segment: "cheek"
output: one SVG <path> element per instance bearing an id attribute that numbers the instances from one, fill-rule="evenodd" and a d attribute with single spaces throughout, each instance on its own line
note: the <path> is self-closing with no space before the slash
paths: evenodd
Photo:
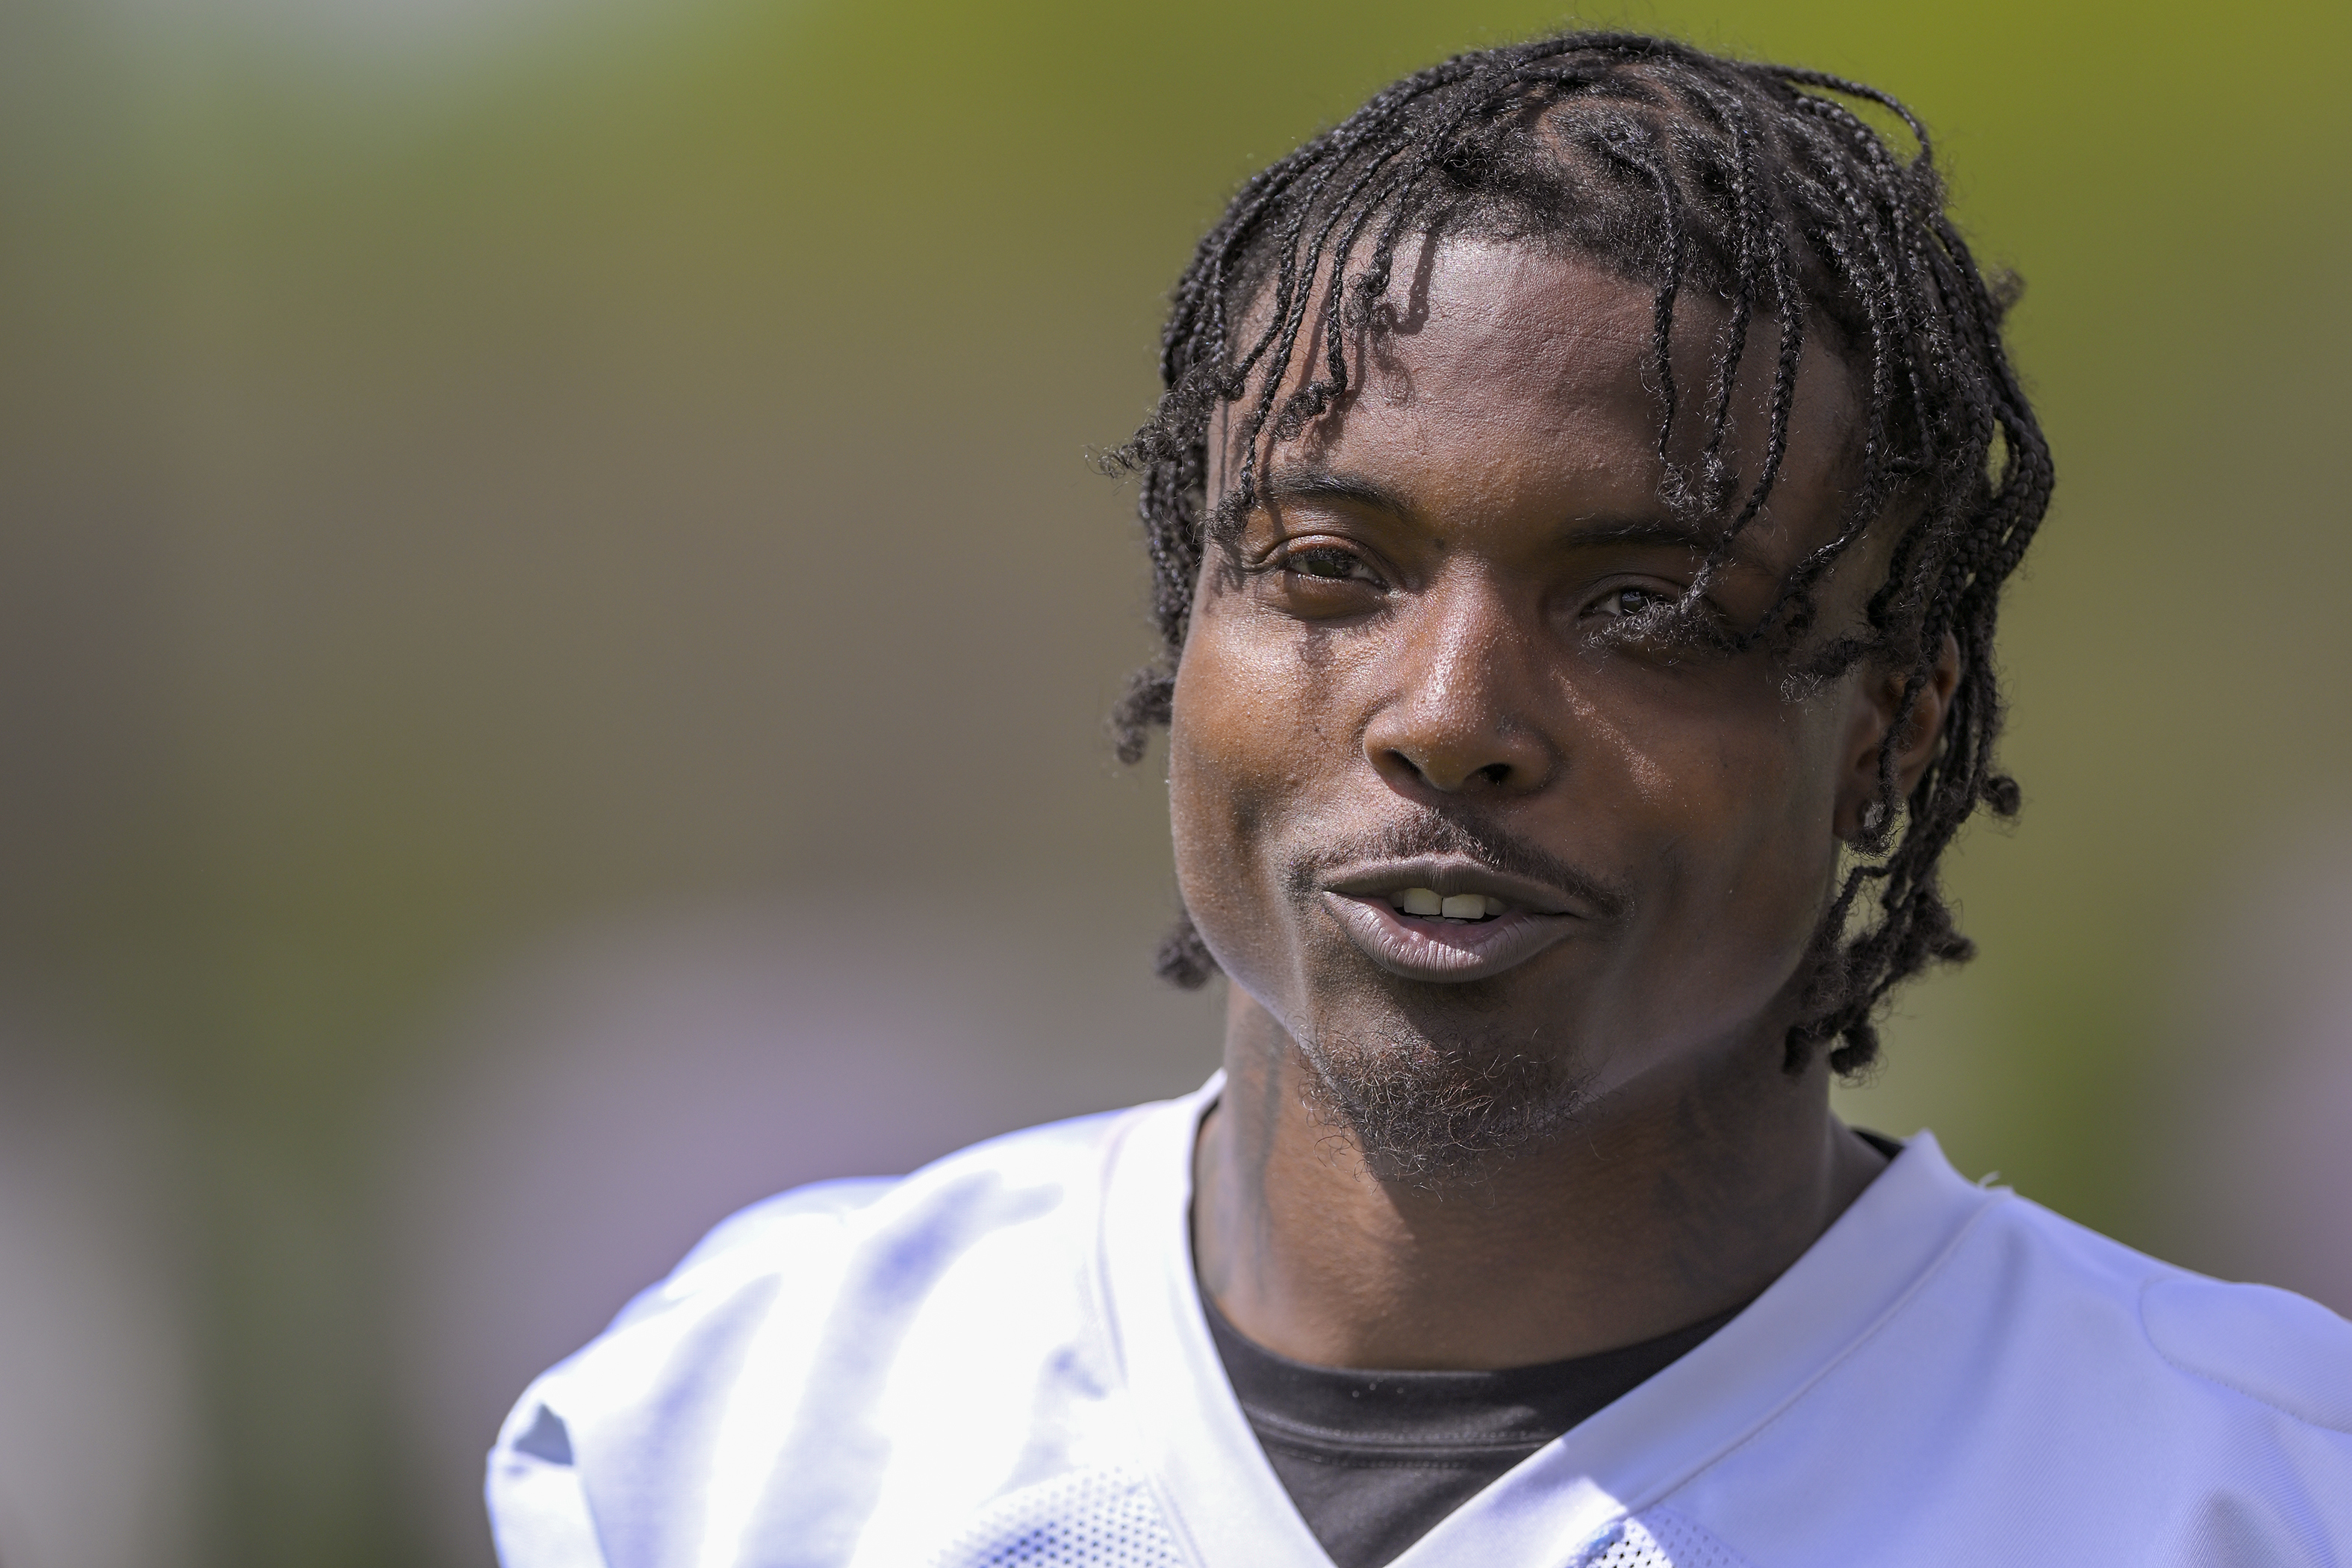
<path id="1" fill-rule="evenodd" d="M 1685 736 L 1678 757 L 1658 761 L 1676 783 L 1663 798 L 1676 821 L 1664 850 L 1676 894 L 1671 901 L 1671 944 L 1750 971 L 1764 989 L 1778 988 L 1801 959 L 1825 904 L 1835 863 L 1833 771 L 1823 760 L 1830 752 L 1828 725 L 1820 712 L 1775 703 L 1749 722 L 1729 721 Z"/>
<path id="2" fill-rule="evenodd" d="M 1606 664 L 1563 681 L 1559 690 L 1568 776 L 1557 807 L 1623 837 L 1628 847 L 1645 842 L 1662 865 L 1719 882 L 1735 867 L 1768 861 L 1811 865 L 1830 853 L 1834 802 L 1833 737 L 1828 707 L 1784 703 L 1768 677 L 1750 671 L 1727 676 L 1717 684 L 1690 683 Z"/>
<path id="3" fill-rule="evenodd" d="M 1573 682 L 1564 730 L 1570 735 L 1564 786 L 1546 807 L 1561 847 L 1617 877 L 1633 897 L 1633 924 L 1585 978 L 1592 987 L 1594 1037 L 1673 1041 L 1717 1037 L 1743 1026 L 1774 1004 L 1799 971 L 1822 910 L 1835 863 L 1833 741 L 1823 708 L 1783 702 L 1769 672 L 1722 669 L 1706 679 L 1645 671 L 1628 661 L 1601 664 Z"/>
<path id="4" fill-rule="evenodd" d="M 1242 931 L 1267 929 L 1262 915 L 1277 890 L 1267 884 L 1274 872 L 1259 850 L 1286 804 L 1302 797 L 1318 745 L 1307 715 L 1318 706 L 1300 690 L 1296 675 L 1268 668 L 1266 654 L 1212 618 L 1197 624 L 1179 668 L 1171 736 L 1170 788 L 1176 865 L 1181 890 L 1203 935 L 1223 960 Z"/>

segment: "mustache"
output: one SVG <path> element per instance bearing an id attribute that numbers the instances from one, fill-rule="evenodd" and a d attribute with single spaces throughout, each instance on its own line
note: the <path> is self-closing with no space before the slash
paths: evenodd
<path id="1" fill-rule="evenodd" d="M 1369 861 L 1434 857 L 1456 857 L 1478 862 L 1492 870 L 1553 887 L 1571 894 L 1607 920 L 1622 919 L 1633 903 L 1625 889 L 1582 869 L 1525 839 L 1471 816 L 1448 816 L 1421 811 L 1363 832 L 1319 838 L 1292 868 L 1292 892 L 1302 896 L 1318 890 L 1332 869 Z"/>

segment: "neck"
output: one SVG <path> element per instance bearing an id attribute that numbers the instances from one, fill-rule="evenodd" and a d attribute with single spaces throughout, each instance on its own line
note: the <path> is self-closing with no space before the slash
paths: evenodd
<path id="1" fill-rule="evenodd" d="M 1830 1114 L 1824 1067 L 1796 1077 L 1782 1071 L 1777 1040 L 1730 1045 L 1683 1070 L 1653 1072 L 1599 1099 L 1564 1135 L 1496 1161 L 1467 1182 L 1434 1186 L 1380 1178 L 1302 1092 L 1312 1068 L 1274 1018 L 1236 986 L 1228 1003 L 1225 1091 L 1205 1123 L 1195 1156 L 1194 1247 L 1202 1287 L 1240 1331 L 1269 1351 L 1315 1364 L 1367 1368 L 1495 1368 L 1560 1360 L 1638 1342 L 1741 1305 L 1784 1271 L 1870 1183 L 1885 1159 Z"/>

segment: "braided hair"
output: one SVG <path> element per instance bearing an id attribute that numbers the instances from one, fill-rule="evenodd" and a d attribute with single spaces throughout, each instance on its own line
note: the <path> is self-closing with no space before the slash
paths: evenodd
<path id="1" fill-rule="evenodd" d="M 1939 856 L 1979 805 L 2011 817 L 2020 791 L 1991 762 L 2001 710 L 1991 657 L 1999 595 L 2045 511 L 2053 478 L 2047 446 L 2000 344 L 2000 324 L 2018 286 L 1982 276 L 1949 217 L 1927 132 L 1902 103 L 1871 88 L 1816 72 L 1723 59 L 1675 41 L 1616 33 L 1574 33 L 1459 56 L 1388 87 L 1352 116 L 1248 181 L 1178 282 L 1161 347 L 1162 395 L 1150 419 L 1110 461 L 1137 476 L 1163 657 L 1135 676 L 1113 716 L 1120 759 L 1139 761 L 1151 726 L 1166 724 L 1203 553 L 1254 506 L 1261 440 L 1286 441 L 1349 392 L 1349 331 L 1385 295 L 1401 243 L 1459 232 L 1561 247 L 1654 291 L 1650 374 L 1664 402 L 1657 447 L 1669 506 L 1721 520 L 1716 542 L 1680 601 L 1654 611 L 1684 640 L 1729 653 L 1763 645 L 1785 659 L 1790 692 L 1869 659 L 1904 677 L 1896 716 L 1880 747 L 1877 788 L 1810 952 L 1801 1016 L 1784 1040 L 1787 1068 L 1801 1072 L 1825 1041 L 1832 1070 L 1853 1075 L 1876 1058 L 1875 1010 L 1892 988 L 1927 965 L 1972 954 L 1938 889 Z M 1818 330 L 1867 386 L 1855 481 L 1835 535 L 1790 570 L 1772 605 L 1754 626 L 1728 629 L 1701 611 L 1701 598 L 1772 492 L 1785 452 L 1803 337 Z M 1689 397 L 1706 437 L 1693 463 L 1668 454 L 1679 407 L 1669 352 L 1676 309 L 1687 294 L 1728 305 L 1706 386 Z M 1808 647 L 1821 583 L 1873 526 L 1899 531 L 1858 630 Z M 1726 456 L 1738 370 L 1753 330 L 1775 343 L 1760 466 L 1745 488 Z M 1948 637 L 1960 664 L 1937 749 L 1906 795 L 1896 774 L 1898 747 Z M 1203 984 L 1215 965 L 1187 916 L 1161 949 L 1160 973 L 1180 985 Z M 1206 493 L 1210 430 L 1225 406 L 1236 407 L 1238 472 L 1213 505 Z M 1864 105 L 1900 121 L 1916 150 L 1900 157 L 1863 116 Z"/>

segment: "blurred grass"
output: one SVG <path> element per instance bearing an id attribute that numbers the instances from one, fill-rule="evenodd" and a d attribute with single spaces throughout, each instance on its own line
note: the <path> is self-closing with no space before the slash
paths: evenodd
<path id="1" fill-rule="evenodd" d="M 1125 666 L 1149 650 L 1124 500 L 1084 467 L 1147 408 L 1160 296 L 1235 183 L 1401 70 L 1556 20 L 1536 5 L 756 5 L 719 3 L 544 16 L 380 58 L 229 15 L 26 4 L 4 17 L 0 398 L 0 710 L 15 745 L 0 791 L 0 940 L 16 987 L 92 1006 L 196 1121 L 216 1501 L 206 1554 L 253 1568 L 418 1558 L 381 1380 L 366 1122 L 436 1005 L 539 931 L 597 910 L 856 880 L 933 887 L 1019 878 L 1094 899 L 1166 899 L 1164 825 L 1150 778 L 1113 774 L 1096 724 Z M 2057 448 L 2061 490 L 2006 625 L 2024 823 L 1967 844 L 1953 874 L 1985 958 L 1909 1001 L 1879 1083 L 1844 1097 L 1851 1114 L 1896 1131 L 1930 1121 L 1959 1161 L 2146 1246 L 2174 1240 L 2152 1194 L 2191 917 L 2227 868 L 2346 814 L 2346 510 L 2332 461 L 2347 400 L 2346 13 L 2320 6 L 1790 4 L 1629 6 L 1598 17 L 1853 74 L 1904 95 L 1936 128 L 1979 253 L 2028 277 L 2013 342 Z"/>

